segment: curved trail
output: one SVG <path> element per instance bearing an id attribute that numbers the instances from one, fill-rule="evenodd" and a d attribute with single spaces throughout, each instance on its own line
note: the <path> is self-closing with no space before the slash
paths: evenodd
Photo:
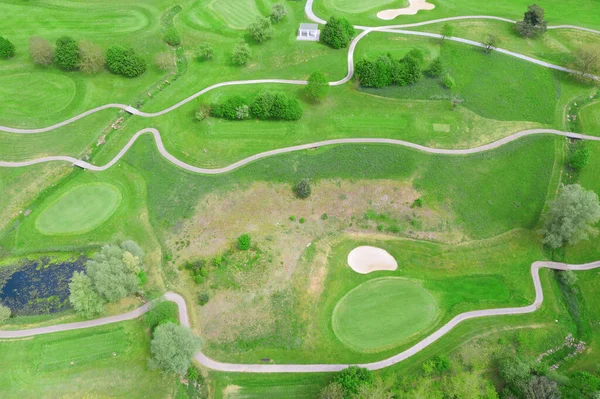
<path id="1" fill-rule="evenodd" d="M 534 302 L 530 305 L 522 307 L 489 309 L 466 312 L 456 316 L 432 334 L 411 347 L 396 355 L 380 361 L 357 365 L 372 370 L 376 370 L 396 364 L 416 354 L 442 337 L 449 332 L 461 322 L 471 319 L 492 316 L 525 314 L 534 312 L 542 305 L 544 298 L 539 272 L 543 268 L 567 271 L 565 270 L 582 271 L 600 268 L 600 261 L 577 265 L 543 261 L 536 261 L 531 266 L 531 275 L 536 293 Z M 218 362 L 200 352 L 195 355 L 195 359 L 203 366 L 217 371 L 234 372 L 267 373 L 291 373 L 334 372 L 339 371 L 350 366 L 350 364 L 238 364 Z M 148 311 L 150 304 L 146 304 L 135 310 L 121 315 L 88 321 L 37 328 L 33 329 L 9 331 L 0 331 L 0 339 L 19 338 L 64 331 L 74 330 L 99 326 L 134 319 L 142 315 Z M 164 298 L 177 304 L 178 308 L 180 324 L 190 328 L 189 314 L 184 298 L 175 293 L 167 292 Z"/>
<path id="2" fill-rule="evenodd" d="M 27 129 L 15 128 L 0 125 L 0 131 L 21 134 L 31 134 L 47 132 L 64 126 L 97 112 L 109 109 L 121 109 L 133 115 L 149 118 L 162 116 L 186 104 L 209 91 L 222 87 L 240 85 L 263 84 L 281 84 L 304 85 L 308 82 L 304 80 L 272 79 L 256 79 L 254 80 L 243 80 L 223 82 L 215 84 L 205 88 L 169 107 L 160 111 L 148 113 L 139 110 L 129 105 L 115 103 L 107 104 L 94 108 L 61 122 L 47 127 Z M 427 32 L 404 30 L 402 28 L 410 28 L 450 21 L 478 19 L 496 20 L 513 24 L 517 22 L 503 17 L 485 16 L 459 16 L 438 19 L 415 23 L 379 26 L 378 27 L 358 26 L 354 27 L 363 31 L 354 38 L 349 47 L 347 59 L 348 71 L 345 77 L 337 81 L 328 82 L 332 86 L 338 86 L 346 83 L 354 76 L 354 52 L 359 41 L 371 32 L 381 32 L 416 36 L 436 38 L 444 38 L 439 34 Z M 493 48 L 497 52 L 548 68 L 568 73 L 580 73 L 580 72 L 533 58 L 528 56 L 500 48 Z M 305 6 L 305 12 L 308 17 L 315 22 L 322 24 L 327 23 L 315 15 L 312 10 L 313 0 L 308 0 Z M 467 39 L 455 37 L 446 37 L 444 39 L 482 48 L 487 47 L 482 43 Z M 557 26 L 549 26 L 548 29 L 576 29 L 600 35 L 600 31 L 571 25 L 559 25 Z M 597 76 L 586 74 L 586 76 L 596 80 L 600 80 Z"/>
<path id="3" fill-rule="evenodd" d="M 51 156 L 38 158 L 33 160 L 14 162 L 0 161 L 0 167 L 8 167 L 15 168 L 50 162 L 67 162 L 84 169 L 95 171 L 104 171 L 116 164 L 142 135 L 148 133 L 153 135 L 159 153 L 171 163 L 187 171 L 201 174 L 214 175 L 229 172 L 260 159 L 287 153 L 327 146 L 343 144 L 388 144 L 401 146 L 432 154 L 453 155 L 468 155 L 492 150 L 519 139 L 527 136 L 547 134 L 585 140 L 600 141 L 600 137 L 550 129 L 531 129 L 518 132 L 493 142 L 473 148 L 463 149 L 445 149 L 429 147 L 401 140 L 381 138 L 355 138 L 335 139 L 305 144 L 272 150 L 253 155 L 224 167 L 211 169 L 198 167 L 185 163 L 168 152 L 164 146 L 159 131 L 153 128 L 147 128 L 137 132 L 111 161 L 101 166 L 97 166 L 76 158 L 68 156 Z"/>

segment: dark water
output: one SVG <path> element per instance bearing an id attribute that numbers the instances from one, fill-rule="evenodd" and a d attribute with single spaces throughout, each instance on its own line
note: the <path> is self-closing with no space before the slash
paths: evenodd
<path id="1" fill-rule="evenodd" d="M 69 292 L 68 285 L 74 272 L 83 270 L 86 257 L 81 257 L 76 260 L 57 263 L 50 263 L 50 259 L 42 259 L 34 261 L 25 261 L 25 264 L 0 269 L 0 302 L 11 309 L 13 315 L 38 315 L 59 312 L 70 308 L 71 306 L 68 300 Z"/>

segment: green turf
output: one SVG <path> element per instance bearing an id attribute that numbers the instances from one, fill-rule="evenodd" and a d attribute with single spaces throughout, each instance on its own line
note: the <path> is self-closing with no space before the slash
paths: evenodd
<path id="1" fill-rule="evenodd" d="M 66 234 L 81 234 L 95 229 L 111 217 L 118 207 L 122 199 L 122 195 L 118 187 L 105 183 L 92 183 L 74 187 L 57 198 L 46 207 L 39 215 L 36 221 L 36 228 L 45 235 Z"/>
<path id="2" fill-rule="evenodd" d="M 402 279 L 385 277 L 378 279 L 370 280 L 349 291 L 338 303 L 333 311 L 332 320 L 333 329 L 337 337 L 345 344 L 359 351 L 379 351 L 388 347 L 396 346 L 404 341 L 428 328 L 435 321 L 438 311 L 438 307 L 434 298 L 419 282 Z"/>
<path id="3" fill-rule="evenodd" d="M 593 102 L 581 109 L 579 113 L 580 122 L 583 133 L 595 135 L 600 135 L 600 102 Z"/>
<path id="4" fill-rule="evenodd" d="M 234 29 L 246 29 L 256 18 L 261 16 L 256 4 L 253 0 L 212 0 L 208 3 L 208 7 L 220 18 L 224 21 L 226 25 Z"/>
<path id="5" fill-rule="evenodd" d="M 327 6 L 338 12 L 347 13 L 362 13 L 367 12 L 376 13 L 381 10 L 393 8 L 402 8 L 408 6 L 408 0 L 381 0 L 366 2 L 358 0 L 323 0 L 323 3 Z"/>

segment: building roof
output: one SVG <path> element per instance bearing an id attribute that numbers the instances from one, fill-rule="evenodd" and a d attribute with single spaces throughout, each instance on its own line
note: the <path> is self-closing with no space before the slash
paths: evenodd
<path id="1" fill-rule="evenodd" d="M 318 24 L 312 23 L 301 23 L 299 29 L 304 30 L 312 30 L 314 31 L 318 30 Z"/>

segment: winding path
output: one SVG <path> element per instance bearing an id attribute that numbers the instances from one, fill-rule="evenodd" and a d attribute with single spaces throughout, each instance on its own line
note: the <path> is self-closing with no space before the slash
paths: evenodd
<path id="1" fill-rule="evenodd" d="M 449 332 L 461 322 L 471 319 L 492 316 L 525 314 L 534 312 L 543 304 L 544 296 L 539 271 L 544 268 L 567 271 L 565 270 L 582 271 L 600 268 L 600 261 L 577 265 L 543 261 L 536 261 L 531 266 L 531 275 L 536 293 L 534 302 L 530 305 L 522 307 L 479 310 L 467 312 L 457 315 L 436 331 L 416 344 L 400 353 L 380 361 L 357 365 L 372 370 L 378 370 L 398 363 L 414 355 L 435 342 Z M 195 359 L 203 366 L 214 370 L 228 372 L 273 373 L 294 373 L 335 372 L 351 366 L 348 364 L 238 364 L 218 362 L 200 352 L 195 355 Z M 8 331 L 0 331 L 0 339 L 21 338 L 50 333 L 88 328 L 134 319 L 149 311 L 149 304 L 145 304 L 139 308 L 125 314 L 88 321 L 36 328 L 35 329 Z M 175 293 L 167 292 L 164 298 L 177 304 L 178 308 L 180 324 L 190 328 L 189 314 L 184 298 Z"/>

